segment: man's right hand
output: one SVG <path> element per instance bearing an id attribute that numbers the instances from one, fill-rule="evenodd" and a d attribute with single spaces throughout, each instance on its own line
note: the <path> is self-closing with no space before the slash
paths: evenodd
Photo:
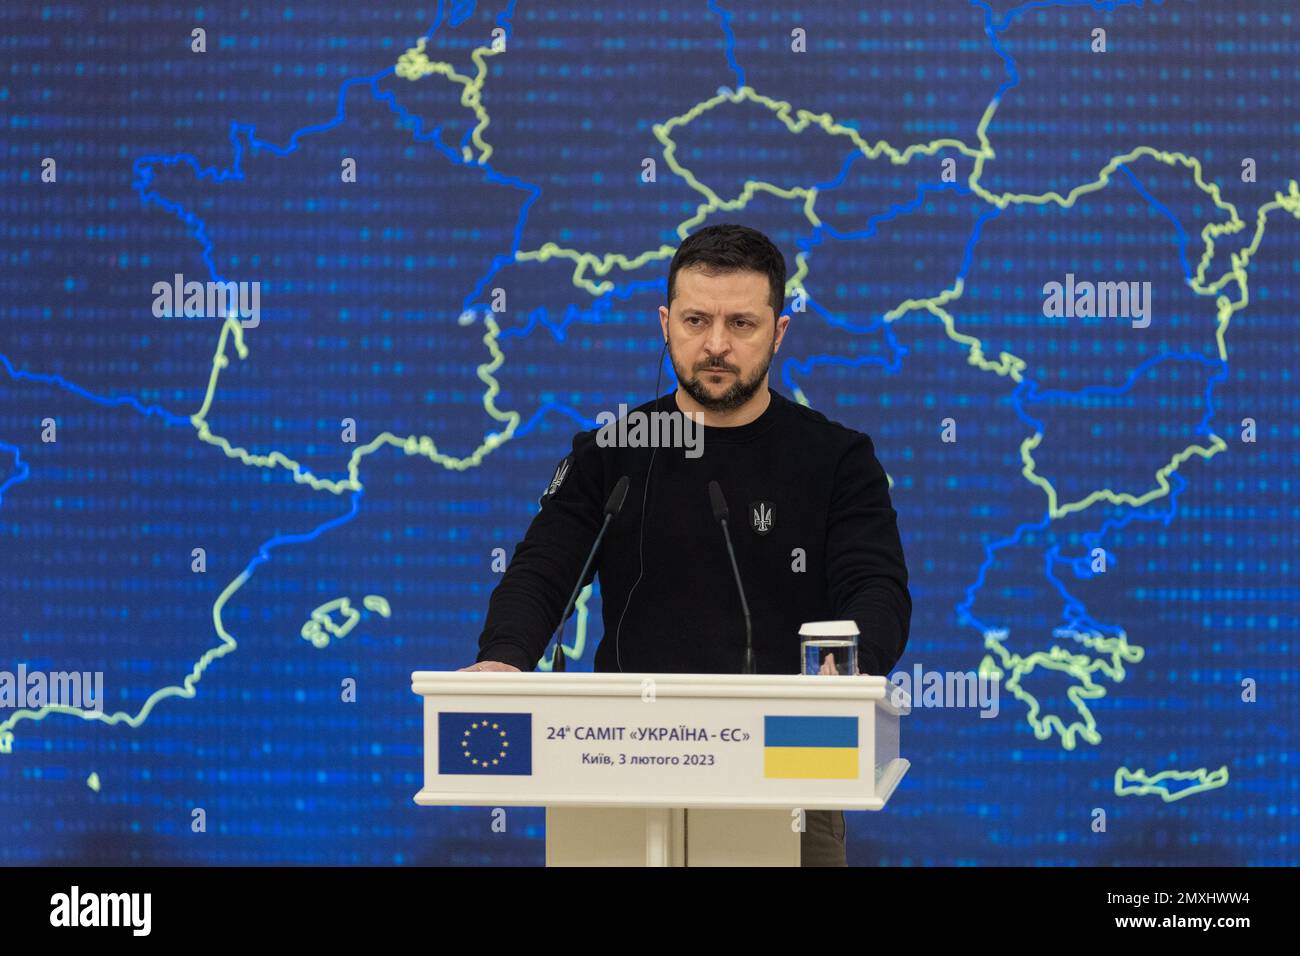
<path id="1" fill-rule="evenodd" d="M 520 669 L 512 665 L 496 661 L 487 660 L 459 669 L 459 671 L 478 671 L 519 672 Z"/>

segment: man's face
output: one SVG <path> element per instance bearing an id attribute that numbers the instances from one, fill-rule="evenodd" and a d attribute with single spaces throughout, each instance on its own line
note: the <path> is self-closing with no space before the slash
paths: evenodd
<path id="1" fill-rule="evenodd" d="M 769 300 L 770 292 L 768 276 L 756 271 L 738 271 L 708 276 L 699 266 L 680 269 L 675 278 L 676 293 L 670 309 L 660 306 L 660 318 L 673 367 L 683 390 L 705 409 L 721 413 L 743 406 L 765 382 L 768 370 L 790 320 L 788 316 L 775 317 Z"/>

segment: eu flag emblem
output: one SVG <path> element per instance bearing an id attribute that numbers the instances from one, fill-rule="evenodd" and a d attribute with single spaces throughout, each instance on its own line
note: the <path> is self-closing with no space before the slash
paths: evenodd
<path id="1" fill-rule="evenodd" d="M 532 739 L 531 713 L 494 713 L 438 712 L 439 751 L 438 756 L 438 774 L 452 774 L 531 775 Z"/>
<path id="2" fill-rule="evenodd" d="M 767 715 L 764 721 L 764 777 L 790 779 L 857 779 L 859 775 L 858 720 L 857 716 Z"/>

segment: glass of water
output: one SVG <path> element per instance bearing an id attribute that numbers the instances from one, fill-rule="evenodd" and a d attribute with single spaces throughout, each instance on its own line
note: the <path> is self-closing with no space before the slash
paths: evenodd
<path id="1" fill-rule="evenodd" d="M 852 620 L 804 623 L 800 628 L 801 648 L 801 673 L 807 675 L 822 675 L 853 676 L 858 674 L 857 651 L 859 633 L 856 623 Z"/>

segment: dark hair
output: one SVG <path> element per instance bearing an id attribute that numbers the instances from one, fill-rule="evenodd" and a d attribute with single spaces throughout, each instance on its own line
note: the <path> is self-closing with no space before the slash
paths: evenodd
<path id="1" fill-rule="evenodd" d="M 782 253 L 762 232 L 746 226 L 732 223 L 723 223 L 705 227 L 692 234 L 682 242 L 672 259 L 668 274 L 667 296 L 669 309 L 675 294 L 675 280 L 677 272 L 684 267 L 699 265 L 707 267 L 705 271 L 711 273 L 726 273 L 743 270 L 763 273 L 768 276 L 770 285 L 770 301 L 775 315 L 779 318 L 785 298 L 786 266 Z"/>

